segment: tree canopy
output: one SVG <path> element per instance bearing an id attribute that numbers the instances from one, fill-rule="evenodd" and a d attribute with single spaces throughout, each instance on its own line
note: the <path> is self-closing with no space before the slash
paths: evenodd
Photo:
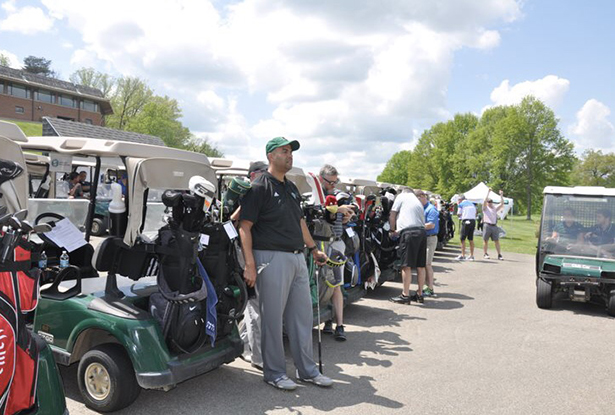
<path id="1" fill-rule="evenodd" d="M 412 151 L 394 153 L 378 180 L 394 178 L 400 180 L 395 182 L 433 191 L 448 199 L 455 194 L 468 190 L 482 181 L 495 188 L 502 188 L 508 196 L 513 197 L 529 219 L 533 208 L 537 207 L 542 190 L 547 185 L 565 185 L 570 182 L 571 172 L 576 159 L 573 153 L 573 145 L 559 131 L 557 119 L 552 110 L 534 97 L 528 96 L 518 105 L 496 107 L 488 109 L 479 117 L 473 114 L 457 114 L 452 120 L 435 124 L 423 133 Z"/>
<path id="2" fill-rule="evenodd" d="M 615 188 L 615 153 L 608 153 L 604 154 L 599 150 L 586 150 L 583 154 L 573 170 L 572 177 L 572 184 L 578 185 L 595 186 L 601 186 Z"/>
<path id="3" fill-rule="evenodd" d="M 44 58 L 45 57 L 36 57 L 31 55 L 23 59 L 24 65 L 23 70 L 27 72 L 53 78 L 57 77 L 57 73 L 51 69 L 51 65 L 52 61 Z"/>

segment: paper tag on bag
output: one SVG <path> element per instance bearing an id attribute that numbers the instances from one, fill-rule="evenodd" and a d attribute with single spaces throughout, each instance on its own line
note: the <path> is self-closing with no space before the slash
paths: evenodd
<path id="1" fill-rule="evenodd" d="M 355 236 L 355 232 L 354 232 L 353 228 L 349 228 L 351 227 L 347 228 L 346 227 L 346 232 L 349 237 L 352 238 Z"/>
<path id="2" fill-rule="evenodd" d="M 201 245 L 206 246 L 208 246 L 210 238 L 210 236 L 206 234 L 201 234 L 200 237 L 200 241 Z"/>
<path id="3" fill-rule="evenodd" d="M 224 223 L 224 225 L 223 226 L 230 240 L 232 240 L 238 237 L 237 231 L 236 230 L 231 221 Z"/>

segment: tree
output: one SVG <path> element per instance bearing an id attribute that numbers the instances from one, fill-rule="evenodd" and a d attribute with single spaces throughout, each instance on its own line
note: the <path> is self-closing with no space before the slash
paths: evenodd
<path id="1" fill-rule="evenodd" d="M 599 150 L 588 150 L 583 153 L 581 158 L 575 166 L 572 175 L 572 184 L 590 186 L 602 186 L 611 188 L 615 187 L 615 153 L 610 153 L 604 154 Z"/>
<path id="2" fill-rule="evenodd" d="M 406 185 L 408 181 L 408 168 L 410 164 L 411 155 L 411 151 L 401 151 L 394 154 L 387 163 L 382 173 L 378 176 L 377 181 L 386 182 L 393 184 L 397 184 Z"/>
<path id="3" fill-rule="evenodd" d="M 0 64 L 1 66 L 5 66 L 9 67 L 10 65 L 10 61 L 9 57 L 1 53 L 0 54 Z"/>
<path id="4" fill-rule="evenodd" d="M 99 72 L 92 68 L 81 68 L 73 73 L 69 78 L 72 83 L 98 89 L 102 92 L 104 98 L 109 99 L 112 91 L 116 83 L 116 79 L 109 75 Z"/>
<path id="5" fill-rule="evenodd" d="M 126 129 L 127 124 L 138 114 L 153 97 L 153 92 L 146 84 L 143 80 L 135 77 L 123 77 L 117 80 L 113 94 L 110 99 L 114 114 L 107 117 L 106 122 L 107 126 L 122 130 Z"/>
<path id="6" fill-rule="evenodd" d="M 225 155 L 212 144 L 211 144 L 207 138 L 202 139 L 192 136 L 185 148 L 187 150 L 207 155 L 209 157 L 222 157 Z"/>
<path id="7" fill-rule="evenodd" d="M 37 57 L 30 55 L 24 59 L 24 65 L 23 69 L 27 72 L 53 78 L 57 77 L 56 72 L 51 69 L 51 65 L 52 61 L 41 57 Z"/>

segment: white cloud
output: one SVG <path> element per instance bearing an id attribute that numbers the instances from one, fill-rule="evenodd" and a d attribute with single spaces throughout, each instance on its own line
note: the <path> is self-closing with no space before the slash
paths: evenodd
<path id="1" fill-rule="evenodd" d="M 47 32 L 53 28 L 54 20 L 46 14 L 41 8 L 29 6 L 18 8 L 16 4 L 16 0 L 8 0 L 1 5 L 2 9 L 6 12 L 6 17 L 0 21 L 0 31 L 15 32 L 27 35 L 32 35 L 41 32 Z"/>
<path id="2" fill-rule="evenodd" d="M 568 132 L 578 138 L 575 141 L 581 150 L 592 148 L 610 151 L 615 151 L 615 128 L 613 124 L 609 119 L 611 112 L 608 106 L 595 99 L 589 99 L 576 114 L 576 122 L 570 126 Z"/>
<path id="3" fill-rule="evenodd" d="M 9 66 L 12 68 L 17 69 L 21 69 L 22 65 L 20 61 L 16 55 L 6 50 L 0 50 L 0 55 L 2 55 L 6 57 L 9 61 Z"/>
<path id="4" fill-rule="evenodd" d="M 543 78 L 533 81 L 524 81 L 511 86 L 509 80 L 505 80 L 497 87 L 492 92 L 490 96 L 493 106 L 508 105 L 512 105 L 520 103 L 525 96 L 532 95 L 542 101 L 551 108 L 557 107 L 562 101 L 564 96 L 569 89 L 570 81 L 555 75 L 548 75 Z"/>
<path id="5" fill-rule="evenodd" d="M 369 0 L 304 1 L 244 0 L 221 7 L 219 1 L 207 0 L 109 0 L 93 14 L 88 3 L 81 0 L 42 0 L 52 16 L 81 34 L 83 45 L 77 45 L 71 62 L 75 67 L 93 66 L 102 70 L 109 64 L 115 74 L 139 76 L 147 80 L 159 94 L 166 94 L 180 101 L 190 129 L 215 141 L 228 156 L 262 157 L 264 143 L 271 137 L 281 135 L 300 139 L 304 144 L 295 161 L 314 171 L 325 160 L 340 159 L 334 151 L 354 152 L 345 175 L 368 174 L 374 176 L 392 154 L 413 141 L 414 132 L 446 116 L 446 94 L 455 52 L 463 48 L 489 49 L 499 46 L 500 34 L 495 26 L 513 21 L 521 15 L 519 3 L 513 0 L 395 0 L 384 2 Z M 266 97 L 260 105 L 250 97 Z M 261 108 L 273 108 L 264 115 Z"/>

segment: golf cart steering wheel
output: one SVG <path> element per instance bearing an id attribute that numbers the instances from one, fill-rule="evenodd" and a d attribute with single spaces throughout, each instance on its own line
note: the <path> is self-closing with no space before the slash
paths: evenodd
<path id="1" fill-rule="evenodd" d="M 35 221 L 35 225 L 42 223 L 54 223 L 66 218 L 59 214 L 52 212 L 44 212 L 36 217 Z M 43 233 L 37 235 L 44 241 L 44 242 L 57 247 L 55 243 Z M 53 220 L 44 220 L 49 218 Z"/>

